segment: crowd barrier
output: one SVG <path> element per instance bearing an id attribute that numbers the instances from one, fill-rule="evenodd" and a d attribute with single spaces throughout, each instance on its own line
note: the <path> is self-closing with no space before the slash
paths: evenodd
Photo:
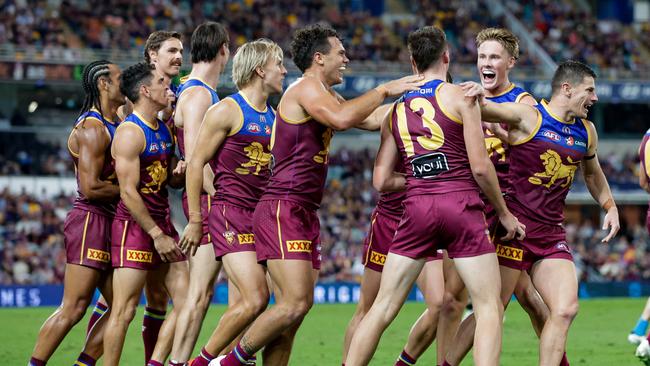
<path id="1" fill-rule="evenodd" d="M 63 285 L 24 286 L 14 285 L 12 286 L 0 286 L 0 308 L 17 308 L 47 306 L 59 306 L 63 295 Z M 642 282 L 610 282 L 606 283 L 581 283 L 579 289 L 579 295 L 581 299 L 611 297 L 635 297 L 650 296 L 650 283 Z M 314 299 L 315 304 L 342 304 L 358 302 L 360 294 L 360 285 L 356 283 L 336 282 L 338 283 L 320 283 L 315 286 Z M 220 283 L 215 286 L 215 294 L 212 300 L 212 304 L 227 304 L 227 290 L 226 283 Z M 409 294 L 408 301 L 423 301 L 423 294 L 415 287 Z M 141 301 L 144 305 L 144 297 Z"/>

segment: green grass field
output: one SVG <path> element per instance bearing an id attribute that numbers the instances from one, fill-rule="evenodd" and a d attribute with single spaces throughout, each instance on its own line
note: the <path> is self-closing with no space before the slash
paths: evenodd
<path id="1" fill-rule="evenodd" d="M 627 343 L 626 335 L 635 323 L 644 305 L 644 299 L 581 300 L 580 312 L 570 331 L 568 349 L 569 359 L 572 365 L 606 366 L 640 365 L 634 356 L 634 346 Z M 306 319 L 297 336 L 290 365 L 310 366 L 315 365 L 341 365 L 340 353 L 344 329 L 354 310 L 354 305 L 316 305 Z M 0 345 L 0 365 L 23 365 L 27 363 L 40 325 L 52 312 L 54 308 L 35 308 L 31 309 L 0 309 Z M 537 341 L 526 314 L 514 302 L 506 314 L 501 365 L 535 365 L 537 361 Z M 419 315 L 425 305 L 417 303 L 408 303 L 390 328 L 385 332 L 372 364 L 377 365 L 392 365 L 402 348 L 411 324 Z M 50 361 L 50 365 L 72 365 L 82 345 L 87 318 L 74 328 Z M 129 330 L 121 365 L 142 365 L 143 350 L 139 332 L 142 313 L 142 308 Z M 211 332 L 224 308 L 220 306 L 213 306 L 209 312 L 198 344 L 203 343 Z M 418 365 L 435 365 L 435 351 L 433 347 L 419 360 Z M 472 365 L 469 358 L 462 365 Z"/>

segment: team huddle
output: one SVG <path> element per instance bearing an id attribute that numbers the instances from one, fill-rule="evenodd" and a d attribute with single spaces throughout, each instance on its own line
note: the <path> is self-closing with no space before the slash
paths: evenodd
<path id="1" fill-rule="evenodd" d="M 565 349 L 568 330 L 578 308 L 576 271 L 563 227 L 565 199 L 580 166 L 590 193 L 605 212 L 606 243 L 619 231 L 618 211 L 596 155 L 598 141 L 595 126 L 585 118 L 596 100 L 594 71 L 575 60 L 561 63 L 553 76 L 551 100 L 539 102 L 507 78 L 519 55 L 518 39 L 506 29 L 485 28 L 477 36 L 479 82 L 452 83 L 448 45 L 442 29 L 426 26 L 409 34 L 407 43 L 413 74 L 378 86 L 353 99 L 345 100 L 332 87 L 342 83 L 348 60 L 338 33 L 327 26 L 311 25 L 297 31 L 291 43 L 291 58 L 303 75 L 283 91 L 285 70 L 283 50 L 269 38 L 247 42 L 238 48 L 232 60 L 232 78 L 239 92 L 220 100 L 215 89 L 230 57 L 228 32 L 220 23 L 206 22 L 195 29 L 191 39 L 191 72 L 176 86 L 170 82 L 181 72 L 183 45 L 178 32 L 156 31 L 148 37 L 142 62 L 124 69 L 104 59 L 87 65 L 82 76 L 86 100 L 67 142 L 76 168 L 78 195 L 64 227 L 67 260 L 63 303 L 41 328 L 29 365 L 44 366 L 71 328 L 82 319 L 96 289 L 102 293 L 89 322 L 84 347 L 75 365 L 93 366 L 102 355 L 105 365 L 118 365 L 128 329 L 144 289 L 146 302 L 142 331 L 146 365 L 254 365 L 259 355 L 265 365 L 288 365 L 294 337 L 310 308 L 321 262 L 318 211 L 327 179 L 329 146 L 335 131 L 357 128 L 382 133 L 373 174 L 373 186 L 381 192 L 364 245 L 364 270 L 358 307 L 345 332 L 342 365 L 365 365 L 370 362 L 381 336 L 398 313 L 415 281 L 425 295 L 426 309 L 418 319 L 394 365 L 413 365 L 437 337 L 437 360 L 440 365 L 459 365 L 472 346 L 476 365 L 499 365 L 503 312 L 513 294 L 528 314 L 539 339 L 539 365 L 569 365 Z M 191 356 L 214 291 L 214 282 L 222 268 L 228 279 L 228 308 L 198 355 Z M 171 222 L 168 188 L 184 188 L 182 202 L 188 222 L 180 238 Z M 475 313 L 460 322 L 469 296 Z M 281 95 L 277 110 L 267 101 L 271 95 Z M 381 104 L 390 97 L 398 98 L 394 103 Z M 276 304 L 267 306 L 272 293 Z M 167 315 L 169 299 L 174 307 Z"/>

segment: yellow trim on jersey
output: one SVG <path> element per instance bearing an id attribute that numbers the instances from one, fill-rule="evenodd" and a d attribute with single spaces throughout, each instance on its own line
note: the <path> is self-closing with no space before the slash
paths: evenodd
<path id="1" fill-rule="evenodd" d="M 89 119 L 99 121 L 107 134 L 108 134 L 109 140 L 111 139 L 110 135 L 110 131 L 108 129 L 104 124 L 103 121 L 95 117 L 89 116 L 81 120 L 84 122 Z M 72 135 L 72 131 L 67 140 L 67 148 L 69 152 L 73 157 L 78 158 L 79 156 L 79 152 L 75 153 L 72 149 L 70 145 Z M 81 121 L 80 122 L 76 124 L 73 128 L 73 132 L 77 129 Z M 114 125 L 116 123 L 106 120 L 110 124 Z M 91 109 L 91 111 L 95 111 L 98 113 L 100 112 L 95 110 L 96 109 Z"/>
<path id="2" fill-rule="evenodd" d="M 111 121 L 106 118 L 99 110 L 93 107 L 88 111 L 92 111 L 97 113 L 107 122 L 114 125 L 114 124 L 118 123 L 115 121 Z M 95 117 L 90 117 L 93 118 Z M 102 122 L 101 120 L 100 122 Z"/>
<path id="3" fill-rule="evenodd" d="M 230 131 L 227 136 L 232 136 L 238 133 L 243 128 L 244 124 L 244 119 L 243 110 L 242 110 L 240 105 L 234 99 L 229 96 L 225 98 L 224 97 L 223 101 L 228 101 L 234 103 L 234 104 L 239 112 L 240 116 L 240 120 L 237 128 Z"/>
<path id="4" fill-rule="evenodd" d="M 278 235 L 279 242 L 282 259 L 286 258 L 285 257 L 284 250 L 282 240 L 281 228 L 280 217 L 280 200 L 276 201 L 278 202 L 276 212 L 276 219 L 277 223 Z"/>
<path id="5" fill-rule="evenodd" d="M 266 113 L 268 110 L 268 106 L 267 108 L 266 104 L 264 110 L 260 110 L 258 109 L 253 105 L 242 91 L 239 91 L 238 93 L 250 107 L 259 113 Z"/>
<path id="6" fill-rule="evenodd" d="M 186 77 L 181 78 L 181 85 L 185 83 L 190 80 L 197 80 L 201 82 L 206 85 L 193 85 L 183 89 L 183 91 L 178 95 L 177 100 L 179 100 L 183 93 L 188 90 L 194 87 L 199 87 L 204 86 L 208 88 L 216 93 L 216 89 L 211 87 L 209 84 L 202 79 L 198 77 L 189 77 L 189 75 L 185 76 Z"/>
<path id="7" fill-rule="evenodd" d="M 541 127 L 542 123 L 542 115 L 540 111 L 536 109 L 537 115 L 538 115 L 538 119 L 536 125 L 528 136 L 524 138 L 523 139 L 510 144 L 512 146 L 520 145 L 525 143 L 531 140 L 538 132 Z"/>
<path id="8" fill-rule="evenodd" d="M 646 175 L 646 177 L 650 176 L 650 143 L 648 142 L 647 141 L 644 147 L 644 155 L 645 161 L 644 168 L 645 172 L 641 173 Z"/>
<path id="9" fill-rule="evenodd" d="M 84 254 L 83 256 L 85 245 L 87 232 L 88 224 L 89 224 L 90 212 L 89 213 L 88 211 L 86 216 L 83 230 L 81 247 L 80 252 L 80 257 L 79 264 L 81 265 L 83 262 Z"/>
<path id="10" fill-rule="evenodd" d="M 462 125 L 462 120 L 459 118 L 453 115 L 445 109 L 439 98 L 437 98 L 438 90 L 446 83 L 444 82 L 440 84 L 439 84 L 434 93 L 439 108 L 444 115 L 451 120 L 457 123 Z"/>
<path id="11" fill-rule="evenodd" d="M 575 118 L 574 118 L 569 122 L 564 121 L 558 116 L 551 112 L 548 107 L 548 103 L 546 100 L 542 99 L 541 102 L 542 105 L 545 110 L 552 118 L 561 123 L 566 124 L 574 124 L 575 122 Z"/>
<path id="12" fill-rule="evenodd" d="M 278 109 L 277 113 L 282 119 L 284 121 L 287 123 L 294 125 L 298 125 L 306 122 L 312 119 L 311 115 L 307 117 L 299 120 L 293 120 L 285 117 L 280 111 L 278 105 Z"/>
<path id="13" fill-rule="evenodd" d="M 389 120 L 389 130 L 391 133 L 392 135 L 393 129 L 393 115 L 395 112 L 395 110 L 397 103 L 393 103 L 393 104 L 390 109 Z"/>
<path id="14" fill-rule="evenodd" d="M 520 103 L 523 98 L 527 96 L 532 96 L 530 97 L 534 99 L 534 98 L 531 94 L 527 92 L 523 92 L 516 97 L 515 102 L 516 103 Z"/>
<path id="15" fill-rule="evenodd" d="M 128 220 L 123 220 L 124 222 L 124 227 L 122 236 L 121 240 L 120 251 L 120 267 L 123 267 L 124 258 L 125 254 L 124 250 L 125 244 L 125 239 L 128 227 Z"/>
<path id="16" fill-rule="evenodd" d="M 368 249 L 366 253 L 366 257 L 363 264 L 366 265 L 368 264 L 371 251 L 372 251 L 372 244 L 374 229 L 373 231 L 376 220 L 377 214 L 376 212 L 374 216 L 372 219 L 370 228 L 368 245 Z"/>
<path id="17" fill-rule="evenodd" d="M 579 119 L 582 121 L 587 133 L 587 140 L 588 138 L 587 145 L 587 150 L 589 150 L 590 146 L 590 144 L 593 140 L 592 132 L 591 130 L 590 123 L 589 121 L 584 119 Z"/>
<path id="18" fill-rule="evenodd" d="M 510 86 L 504 91 L 498 94 L 489 96 L 485 96 L 488 98 L 494 98 L 502 96 L 506 94 L 515 88 L 515 84 L 514 83 L 510 83 Z"/>
<path id="19" fill-rule="evenodd" d="M 155 125 L 150 122 L 140 115 L 137 111 L 133 111 L 133 114 L 141 120 L 142 122 L 153 130 L 156 131 L 159 129 L 160 124 L 157 119 L 154 118 L 155 124 Z"/>
<path id="20" fill-rule="evenodd" d="M 117 135 L 117 131 L 124 126 L 128 124 L 132 124 L 142 133 L 143 139 L 143 146 L 140 153 L 141 154 L 145 152 L 147 146 L 146 141 L 146 136 L 144 130 L 137 124 L 131 121 L 125 121 L 121 123 L 120 123 L 115 132 Z M 114 160 L 115 158 L 116 157 L 111 154 L 111 155 L 112 156 Z"/>

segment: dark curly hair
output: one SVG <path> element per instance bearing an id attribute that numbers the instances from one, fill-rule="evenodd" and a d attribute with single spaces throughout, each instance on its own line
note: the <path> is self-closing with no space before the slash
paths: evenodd
<path id="1" fill-rule="evenodd" d="M 322 54 L 326 54 L 332 49 L 328 40 L 329 37 L 340 38 L 335 30 L 328 26 L 319 24 L 313 24 L 296 31 L 291 43 L 291 55 L 296 66 L 303 72 L 312 65 L 313 55 L 317 52 Z"/>
<path id="2" fill-rule="evenodd" d="M 222 24 L 215 22 L 209 21 L 203 23 L 196 28 L 192 34 L 191 41 L 191 63 L 208 62 L 213 61 L 217 56 L 223 45 L 229 43 L 229 37 L 225 28 Z"/>
<path id="3" fill-rule="evenodd" d="M 121 81 L 120 88 L 121 93 L 127 97 L 132 103 L 136 103 L 139 99 L 139 90 L 141 85 L 149 84 L 153 76 L 153 70 L 155 70 L 154 66 L 145 62 L 141 62 L 127 68 L 122 72 L 120 80 Z"/>
<path id="4" fill-rule="evenodd" d="M 426 26 L 411 32 L 408 36 L 407 45 L 413 59 L 419 72 L 423 72 L 440 59 L 447 45 L 445 33 L 440 28 L 432 26 Z"/>

